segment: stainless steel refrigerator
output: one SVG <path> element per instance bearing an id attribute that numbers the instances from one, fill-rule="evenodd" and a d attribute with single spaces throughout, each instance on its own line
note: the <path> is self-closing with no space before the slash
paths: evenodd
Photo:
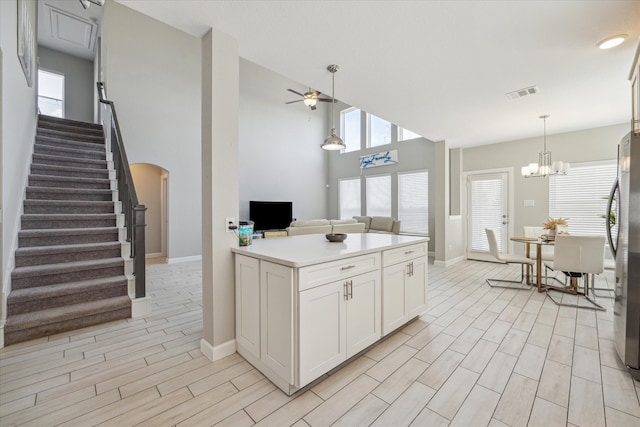
<path id="1" fill-rule="evenodd" d="M 619 357 L 634 378 L 640 380 L 640 136 L 630 133 L 623 138 L 618 147 L 618 168 L 617 179 L 609 199 L 609 211 L 614 207 L 617 229 L 617 233 L 613 237 L 609 226 L 609 243 L 616 263 L 615 276 L 614 323 L 615 345 Z"/>

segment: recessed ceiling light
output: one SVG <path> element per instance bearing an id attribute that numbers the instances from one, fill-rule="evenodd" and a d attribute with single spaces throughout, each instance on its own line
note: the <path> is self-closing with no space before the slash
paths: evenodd
<path id="1" fill-rule="evenodd" d="M 597 43 L 596 45 L 599 49 L 603 49 L 603 50 L 612 48 L 617 46 L 624 42 L 624 41 L 628 35 L 626 34 L 621 34 L 613 36 L 604 39 Z"/>

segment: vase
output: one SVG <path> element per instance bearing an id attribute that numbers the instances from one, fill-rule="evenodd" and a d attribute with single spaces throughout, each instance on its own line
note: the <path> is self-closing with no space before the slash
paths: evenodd
<path id="1" fill-rule="evenodd" d="M 556 234 L 556 227 L 549 229 L 547 234 L 548 236 L 548 240 L 555 240 Z"/>

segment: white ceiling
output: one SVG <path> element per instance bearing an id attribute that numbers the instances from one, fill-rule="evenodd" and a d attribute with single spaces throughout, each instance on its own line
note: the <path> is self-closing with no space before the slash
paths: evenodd
<path id="1" fill-rule="evenodd" d="M 630 93 L 628 76 L 640 35 L 640 1 L 589 0 L 549 1 L 221 1 L 115 0 L 129 7 L 200 38 L 211 27 L 235 37 L 241 56 L 302 84 L 327 93 L 331 93 L 331 76 L 325 67 L 334 63 L 341 67 L 336 77 L 336 98 L 398 124 L 433 140 L 447 140 L 452 147 L 464 147 L 537 136 L 542 134 L 541 114 L 551 114 L 546 126 L 549 134 L 623 123 L 630 120 Z M 621 32 L 630 36 L 622 46 L 606 51 L 597 50 L 595 42 Z M 537 84 L 540 93 L 513 100 L 506 98 L 505 93 Z M 291 108 L 304 108 L 300 103 Z"/>
<path id="2" fill-rule="evenodd" d="M 39 0 L 38 5 L 38 44 L 74 56 L 86 59 L 93 60 L 95 56 L 95 46 L 103 11 L 102 7 L 91 4 L 89 8 L 85 10 L 78 0 Z"/>

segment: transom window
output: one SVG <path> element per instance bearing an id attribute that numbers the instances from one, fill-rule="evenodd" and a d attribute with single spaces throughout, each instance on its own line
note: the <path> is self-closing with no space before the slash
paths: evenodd
<path id="1" fill-rule="evenodd" d="M 421 136 L 407 129 L 400 127 L 398 127 L 398 135 L 397 139 L 399 142 L 402 141 L 414 139 L 419 138 L 421 138 Z"/>
<path id="2" fill-rule="evenodd" d="M 392 143 L 391 123 L 374 115 L 367 114 L 368 132 L 367 147 L 374 147 Z"/>
<path id="3" fill-rule="evenodd" d="M 341 137 L 345 143 L 346 149 L 342 152 L 347 152 L 356 151 L 361 149 L 361 110 L 354 108 L 350 108 L 341 112 Z"/>

